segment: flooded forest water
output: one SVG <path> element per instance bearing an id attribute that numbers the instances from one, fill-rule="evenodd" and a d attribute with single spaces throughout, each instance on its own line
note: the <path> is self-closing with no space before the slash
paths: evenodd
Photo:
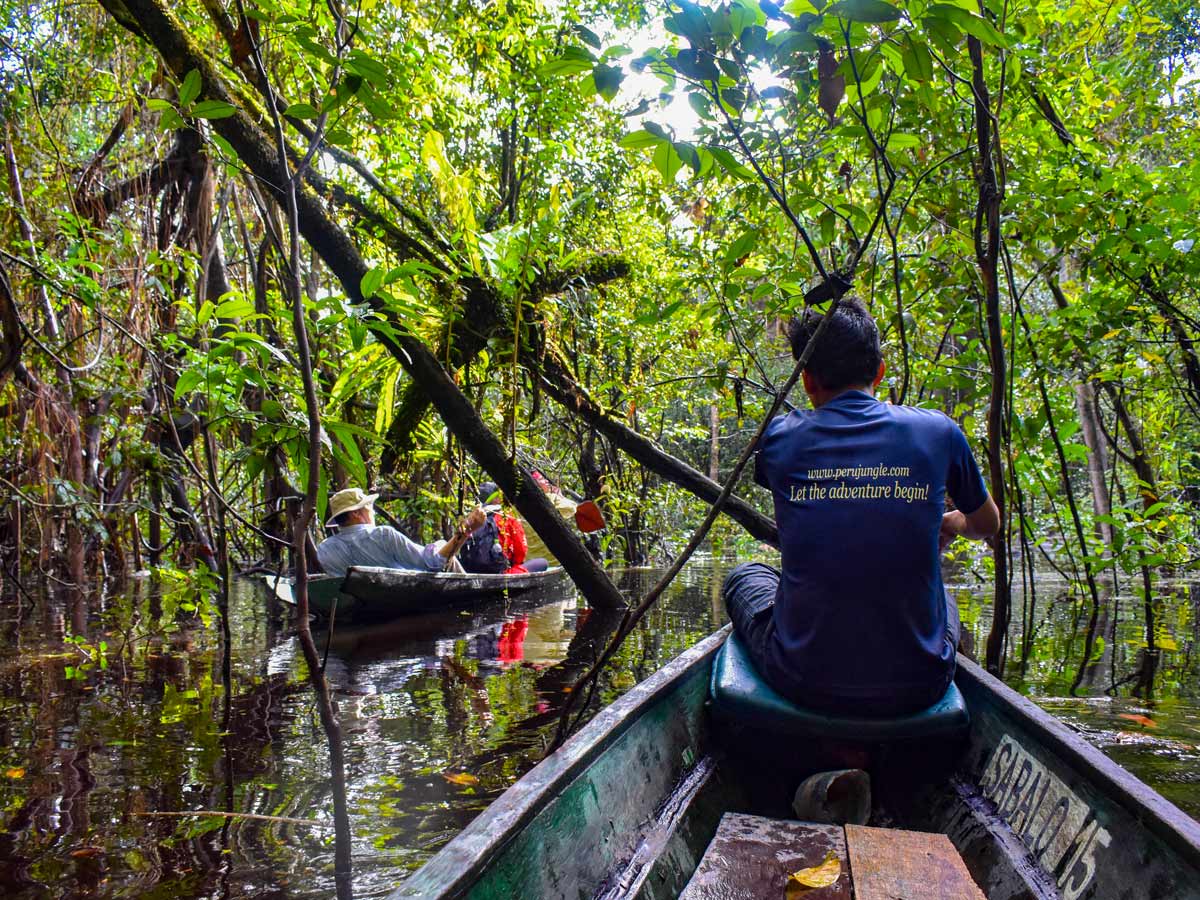
<path id="1" fill-rule="evenodd" d="M 0 890 L 4 897 L 324 897 L 333 895 L 333 834 L 327 745 L 288 610 L 256 580 L 235 581 L 225 616 L 216 602 L 185 587 L 136 579 L 123 589 L 92 597 L 18 590 L 0 603 Z M 315 631 L 344 732 L 356 897 L 382 896 L 446 842 L 541 757 L 569 685 L 587 666 L 616 622 L 582 607 L 569 590 L 558 598 L 438 614 L 367 627 L 338 626 L 332 637 Z M 1027 666 L 1010 661 L 1007 679 L 1193 816 L 1200 816 L 1200 697 L 1196 659 L 1198 586 L 1167 588 L 1157 600 L 1163 629 L 1154 700 L 1128 699 L 1128 685 L 1107 692 L 1134 671 L 1142 636 L 1128 614 L 1137 600 L 1122 596 L 1079 698 L 1068 695 L 1082 649 L 1080 609 L 1070 603 L 1061 581 L 1047 576 L 1037 583 L 1036 629 Z M 727 564 L 704 559 L 689 566 L 622 649 L 596 700 L 608 702 L 726 621 L 718 593 Z M 979 647 L 988 627 L 989 586 L 967 572 L 947 579 Z M 630 596 L 645 592 L 659 573 L 637 569 L 618 574 Z M 235 813 L 231 816 L 180 815 L 192 811 Z"/>

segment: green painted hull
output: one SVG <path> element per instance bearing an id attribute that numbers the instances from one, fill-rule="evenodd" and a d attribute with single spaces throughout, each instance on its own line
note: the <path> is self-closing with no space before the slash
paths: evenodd
<path id="1" fill-rule="evenodd" d="M 776 765 L 744 764 L 705 711 L 712 663 L 727 629 L 699 643 L 600 713 L 563 747 L 523 777 L 403 885 L 391 897 L 546 898 L 675 898 L 693 873 L 725 810 L 781 816 L 781 810 L 763 807 L 763 784 L 787 800 L 803 773 L 790 764 L 803 759 L 802 747 L 771 747 L 770 734 L 736 738 L 750 756 L 762 751 L 776 756 Z M 988 898 L 1200 898 L 1200 825 L 1046 714 L 965 659 L 960 659 L 957 681 L 970 709 L 973 724 L 965 746 L 948 748 L 952 755 L 934 778 L 910 776 L 936 748 L 915 747 L 911 756 L 891 758 L 881 780 L 888 812 L 902 827 L 948 833 Z"/>
<path id="2" fill-rule="evenodd" d="M 418 572 L 377 567 L 351 567 L 345 578 L 314 576 L 309 581 L 309 608 L 312 613 L 327 618 L 335 615 L 340 620 L 381 621 L 412 615 L 477 605 L 515 596 L 551 596 L 567 583 L 564 569 L 556 567 L 540 573 L 501 575 Z M 284 599 L 291 603 L 290 589 Z"/>

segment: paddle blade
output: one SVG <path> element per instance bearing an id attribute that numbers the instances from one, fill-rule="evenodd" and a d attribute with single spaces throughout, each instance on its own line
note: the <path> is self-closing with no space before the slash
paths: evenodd
<path id="1" fill-rule="evenodd" d="M 580 531 L 584 533 L 592 533 L 605 527 L 605 522 L 602 512 L 595 502 L 590 500 L 586 500 L 578 504 L 575 511 L 575 522 Z"/>

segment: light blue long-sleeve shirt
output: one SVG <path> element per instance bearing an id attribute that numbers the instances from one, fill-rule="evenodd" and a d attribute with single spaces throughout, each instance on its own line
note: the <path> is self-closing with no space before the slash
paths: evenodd
<path id="1" fill-rule="evenodd" d="M 373 566 L 424 571 L 442 571 L 446 561 L 437 551 L 438 545 L 434 543 L 421 546 L 396 529 L 386 526 L 356 524 L 341 528 L 337 533 L 325 539 L 317 548 L 318 558 L 324 571 L 330 575 L 345 576 L 350 566 Z"/>

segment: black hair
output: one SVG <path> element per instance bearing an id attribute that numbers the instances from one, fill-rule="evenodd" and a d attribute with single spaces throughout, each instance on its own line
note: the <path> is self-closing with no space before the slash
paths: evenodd
<path id="1" fill-rule="evenodd" d="M 499 489 L 496 483 L 488 481 L 480 485 L 478 493 L 478 497 L 479 503 L 485 505 L 490 502 L 494 502 L 493 499 L 499 493 Z"/>
<path id="2" fill-rule="evenodd" d="M 847 297 L 842 299 L 830 321 L 822 333 L 805 368 L 825 390 L 836 390 L 871 384 L 877 375 L 882 358 L 878 330 L 873 318 L 860 301 L 854 298 Z M 812 308 L 807 308 L 803 314 L 792 319 L 788 327 L 788 335 L 794 359 L 799 359 L 822 320 L 823 314 Z"/>

